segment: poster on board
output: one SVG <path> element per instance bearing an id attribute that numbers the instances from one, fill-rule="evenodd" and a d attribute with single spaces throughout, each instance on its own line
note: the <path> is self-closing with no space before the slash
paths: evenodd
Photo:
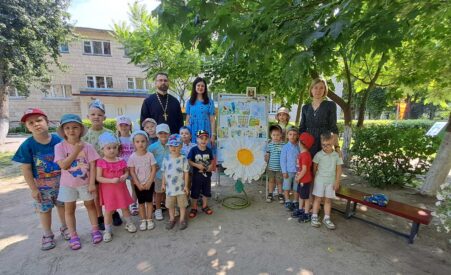
<path id="1" fill-rule="evenodd" d="M 219 94 L 218 107 L 217 139 L 218 143 L 218 149 L 217 154 L 218 164 L 223 162 L 222 151 L 228 149 L 224 147 L 225 142 L 228 138 L 243 137 L 254 139 L 258 141 L 266 142 L 268 138 L 268 108 L 266 96 L 248 97 L 247 95 L 239 94 Z"/>

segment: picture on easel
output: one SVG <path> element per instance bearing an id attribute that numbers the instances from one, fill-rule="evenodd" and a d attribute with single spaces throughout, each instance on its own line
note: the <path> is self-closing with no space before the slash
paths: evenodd
<path id="1" fill-rule="evenodd" d="M 246 89 L 246 93 L 247 97 L 250 97 L 255 98 L 257 96 L 256 91 L 256 87 L 247 87 Z"/>

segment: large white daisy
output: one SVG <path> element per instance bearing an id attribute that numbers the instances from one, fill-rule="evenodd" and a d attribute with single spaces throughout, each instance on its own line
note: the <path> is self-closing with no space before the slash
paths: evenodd
<path id="1" fill-rule="evenodd" d="M 266 163 L 264 159 L 264 154 L 265 142 L 254 139 L 244 138 L 233 138 L 226 141 L 222 166 L 227 169 L 223 172 L 234 179 L 249 183 L 253 180 L 258 180 L 264 172 L 266 167 Z"/>

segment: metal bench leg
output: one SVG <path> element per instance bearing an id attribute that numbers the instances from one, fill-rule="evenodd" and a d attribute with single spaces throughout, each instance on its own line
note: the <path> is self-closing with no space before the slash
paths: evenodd
<path id="1" fill-rule="evenodd" d="M 408 243 L 411 244 L 413 243 L 416 236 L 419 230 L 419 228 L 420 224 L 415 222 L 412 223 L 411 232 L 408 238 Z"/>

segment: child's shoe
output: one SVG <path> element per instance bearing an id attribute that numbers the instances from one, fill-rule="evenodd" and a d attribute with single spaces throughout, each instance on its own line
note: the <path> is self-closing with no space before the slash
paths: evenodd
<path id="1" fill-rule="evenodd" d="M 61 235 L 64 240 L 70 240 L 70 234 L 68 229 L 67 226 L 62 226 L 61 228 L 60 226 L 60 231 Z"/>
<path id="2" fill-rule="evenodd" d="M 181 230 L 185 230 L 188 226 L 187 221 L 182 221 L 181 220 L 179 229 Z"/>
<path id="3" fill-rule="evenodd" d="M 151 230 L 155 228 L 155 224 L 153 220 L 147 220 L 147 230 Z"/>
<path id="4" fill-rule="evenodd" d="M 105 217 L 101 216 L 97 218 L 98 220 L 98 226 L 99 230 L 100 230 L 104 231 L 105 229 L 104 218 Z"/>
<path id="5" fill-rule="evenodd" d="M 69 247 L 73 250 L 77 250 L 81 248 L 81 244 L 80 239 L 77 234 L 73 236 L 72 235 L 69 241 Z"/>
<path id="6" fill-rule="evenodd" d="M 291 217 L 294 218 L 298 218 L 302 217 L 304 213 L 304 209 L 296 209 L 292 212 Z"/>
<path id="7" fill-rule="evenodd" d="M 301 223 L 306 223 L 311 221 L 311 214 L 307 213 L 304 213 L 300 218 L 299 216 L 298 222 Z"/>
<path id="8" fill-rule="evenodd" d="M 44 235 L 42 238 L 41 250 L 45 251 L 48 250 L 55 248 L 56 244 L 54 240 L 54 235 L 53 234 L 46 236 Z"/>
<path id="9" fill-rule="evenodd" d="M 134 223 L 130 222 L 131 223 L 127 223 L 125 226 L 125 229 L 130 233 L 134 233 L 138 230 L 137 229 Z"/>
<path id="10" fill-rule="evenodd" d="M 269 203 L 271 203 L 273 200 L 273 195 L 272 194 L 268 194 L 267 199 L 266 197 L 266 202 Z"/>
<path id="11" fill-rule="evenodd" d="M 299 202 L 298 201 L 296 202 L 293 203 L 294 210 L 299 209 Z"/>
<path id="12" fill-rule="evenodd" d="M 295 203 L 291 202 L 288 208 L 288 212 L 289 210 L 290 212 L 296 210 L 294 209 L 299 209 L 297 208 L 296 208 Z"/>
<path id="13" fill-rule="evenodd" d="M 328 218 L 329 219 L 324 219 L 323 222 L 325 225 L 327 229 L 332 230 L 336 228 L 333 222 Z"/>
<path id="14" fill-rule="evenodd" d="M 166 229 L 169 230 L 173 229 L 174 227 L 176 222 L 175 221 L 175 220 L 171 221 L 167 221 L 169 222 L 166 224 Z"/>
<path id="15" fill-rule="evenodd" d="M 111 233 L 107 231 L 106 231 L 103 236 L 103 240 L 104 242 L 108 242 L 112 241 L 112 233 Z"/>
<path id="16" fill-rule="evenodd" d="M 139 228 L 142 232 L 143 231 L 147 229 L 147 224 L 146 220 L 141 220 L 141 222 Z"/>
<path id="17" fill-rule="evenodd" d="M 280 204 L 286 203 L 285 202 L 285 200 L 283 194 L 278 194 L 278 199 Z"/>
<path id="18" fill-rule="evenodd" d="M 292 203 L 289 201 L 285 202 L 285 205 L 284 205 L 287 211 L 292 211 L 290 210 L 292 207 Z"/>
<path id="19" fill-rule="evenodd" d="M 139 214 L 138 207 L 136 203 L 132 203 L 134 204 L 131 204 L 130 209 L 131 215 L 133 216 L 137 216 Z"/>
<path id="20" fill-rule="evenodd" d="M 160 221 L 164 219 L 162 212 L 162 209 L 159 209 L 155 210 L 155 214 L 154 212 L 155 218 L 156 220 Z"/>
<path id="21" fill-rule="evenodd" d="M 102 242 L 103 238 L 103 237 L 99 230 L 95 230 L 91 232 L 92 242 L 93 244 L 97 244 L 101 242 Z"/>
<path id="22" fill-rule="evenodd" d="M 116 211 L 115 211 L 112 216 L 113 220 L 113 225 L 116 226 L 120 226 L 122 223 L 122 219 L 120 217 L 119 213 Z"/>
<path id="23" fill-rule="evenodd" d="M 311 225 L 314 227 L 320 227 L 321 223 L 319 220 L 318 216 L 312 216 L 311 219 Z"/>

